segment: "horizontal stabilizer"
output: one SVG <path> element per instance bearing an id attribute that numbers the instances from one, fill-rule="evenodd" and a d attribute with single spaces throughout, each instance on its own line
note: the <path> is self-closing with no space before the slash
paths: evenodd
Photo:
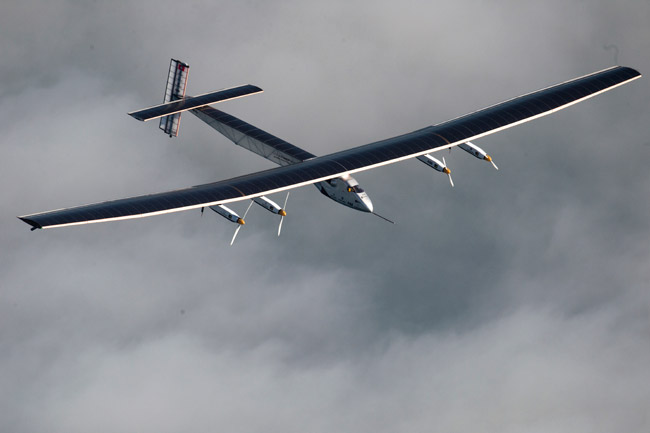
<path id="1" fill-rule="evenodd" d="M 193 97 L 189 97 L 148 108 L 128 113 L 131 116 L 138 120 L 146 121 L 164 116 L 189 110 L 223 101 L 234 99 L 248 95 L 262 92 L 262 88 L 249 84 L 245 85 L 221 90 L 208 93 Z"/>

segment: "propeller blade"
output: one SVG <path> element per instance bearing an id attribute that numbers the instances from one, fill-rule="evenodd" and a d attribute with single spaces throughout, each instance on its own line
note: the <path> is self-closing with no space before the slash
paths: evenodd
<path id="1" fill-rule="evenodd" d="M 490 155 L 486 155 L 482 158 L 485 160 L 491 163 L 496 170 L 498 170 L 498 168 L 494 162 L 491 156 Z"/>
<path id="2" fill-rule="evenodd" d="M 283 222 L 284 217 L 282 216 L 280 220 L 279 226 L 278 229 L 278 237 L 280 236 Z"/>
<path id="3" fill-rule="evenodd" d="M 245 218 L 253 203 L 253 201 L 251 200 L 248 207 L 245 212 L 243 217 L 242 217 L 245 221 Z"/>
<path id="4" fill-rule="evenodd" d="M 239 224 L 234 233 L 233 237 L 231 241 L 230 246 L 232 246 L 239 231 L 244 223 L 246 216 L 251 207 L 253 203 L 253 201 L 250 201 L 249 205 L 245 212 L 243 217 L 241 218 L 242 222 Z"/>
<path id="5" fill-rule="evenodd" d="M 231 241 L 230 246 L 232 246 L 238 233 L 242 226 L 243 225 L 238 225 L 238 226 L 235 231 L 233 237 Z"/>
<path id="6" fill-rule="evenodd" d="M 286 212 L 285 211 L 285 215 L 281 215 L 281 217 L 278 229 L 278 237 L 280 236 L 283 222 L 284 217 L 286 214 Z M 282 210 L 284 210 L 286 211 L 286 208 L 290 192 L 288 191 L 286 196 Z"/>
<path id="7" fill-rule="evenodd" d="M 201 210 L 201 217 L 203 217 L 204 209 L 204 207 L 202 207 Z"/>
<path id="8" fill-rule="evenodd" d="M 451 186 L 454 187 L 454 184 L 450 174 L 450 172 L 447 166 L 444 156 L 443 157 L 443 164 L 448 171 L 447 173 Z"/>

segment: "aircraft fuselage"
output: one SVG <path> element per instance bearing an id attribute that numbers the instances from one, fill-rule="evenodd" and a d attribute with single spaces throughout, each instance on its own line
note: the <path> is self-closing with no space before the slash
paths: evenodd
<path id="1" fill-rule="evenodd" d="M 351 175 L 346 178 L 336 178 L 314 184 L 321 193 L 331 199 L 350 208 L 364 212 L 373 213 L 373 204 L 365 191 L 361 188 L 356 180 Z"/>

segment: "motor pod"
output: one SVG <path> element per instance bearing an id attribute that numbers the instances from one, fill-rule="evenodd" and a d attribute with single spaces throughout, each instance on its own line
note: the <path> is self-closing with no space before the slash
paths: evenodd
<path id="1" fill-rule="evenodd" d="M 442 172 L 446 174 L 450 174 L 450 171 L 445 164 L 432 156 L 428 154 L 425 155 L 419 156 L 418 155 L 417 159 L 422 162 L 431 167 L 437 171 Z"/>
<path id="2" fill-rule="evenodd" d="M 490 162 L 494 167 L 494 168 L 498 170 L 498 168 L 494 162 L 491 156 L 489 155 L 482 149 L 476 145 L 470 142 L 465 142 L 467 143 L 462 143 L 457 146 L 460 148 L 476 157 L 476 158 Z"/>
<path id="3" fill-rule="evenodd" d="M 282 216 L 286 216 L 286 211 L 279 206 L 278 204 L 264 196 L 253 198 L 254 202 L 272 213 L 277 214 Z"/>
<path id="4" fill-rule="evenodd" d="M 232 222 L 241 225 L 245 225 L 245 220 L 242 218 L 235 212 L 231 209 L 223 205 L 218 205 L 216 206 L 210 206 L 210 209 Z"/>
<path id="5" fill-rule="evenodd" d="M 443 156 L 443 160 L 442 162 L 435 158 L 429 154 L 425 154 L 417 157 L 418 160 L 422 162 L 431 167 L 437 171 L 448 175 L 449 181 L 452 187 L 454 186 L 450 173 L 451 173 L 450 169 L 447 166 Z"/>

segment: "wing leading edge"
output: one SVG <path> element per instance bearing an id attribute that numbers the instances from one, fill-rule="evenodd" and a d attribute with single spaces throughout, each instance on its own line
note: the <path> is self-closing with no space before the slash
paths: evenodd
<path id="1" fill-rule="evenodd" d="M 282 191 L 365 170 L 455 146 L 551 113 L 641 77 L 639 72 L 631 68 L 617 66 L 512 99 L 440 124 L 388 139 L 294 164 L 213 183 L 172 191 L 105 202 L 18 217 L 36 229 L 143 217 L 238 201 Z"/>

